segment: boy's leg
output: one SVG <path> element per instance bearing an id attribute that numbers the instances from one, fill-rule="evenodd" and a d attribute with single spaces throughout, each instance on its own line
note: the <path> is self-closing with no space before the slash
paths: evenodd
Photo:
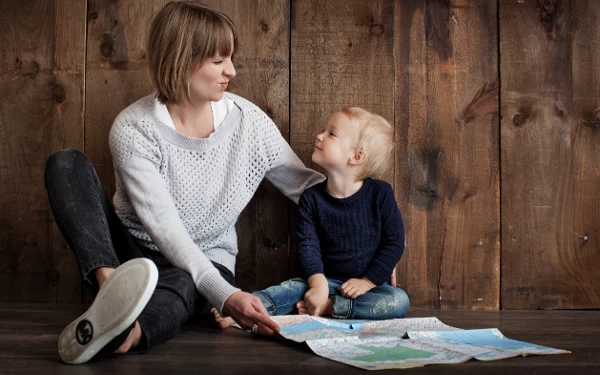
<path id="1" fill-rule="evenodd" d="M 297 312 L 296 303 L 304 299 L 304 295 L 308 290 L 308 284 L 302 278 L 295 278 L 282 282 L 281 284 L 267 288 L 263 290 L 253 292 L 252 294 L 258 296 L 270 315 L 285 315 L 292 314 Z"/>
<path id="2" fill-rule="evenodd" d="M 336 318 L 351 319 L 363 319 L 378 320 L 400 318 L 404 318 L 409 308 L 409 300 L 407 295 L 402 289 L 393 287 L 386 283 L 381 286 L 375 287 L 368 292 L 354 299 L 347 298 L 343 297 L 337 288 L 343 283 L 341 281 L 328 279 L 330 289 L 330 293 L 333 303 L 333 310 L 332 317 Z"/>

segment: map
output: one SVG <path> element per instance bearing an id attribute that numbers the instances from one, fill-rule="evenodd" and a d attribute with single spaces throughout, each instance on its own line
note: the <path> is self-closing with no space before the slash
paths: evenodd
<path id="1" fill-rule="evenodd" d="M 284 338 L 297 342 L 305 342 L 316 354 L 325 358 L 368 370 L 375 370 L 418 367 L 430 364 L 451 364 L 460 363 L 473 359 L 485 361 L 496 360 L 533 354 L 541 355 L 571 353 L 564 350 L 556 349 L 506 338 L 498 329 L 463 330 L 445 324 L 435 317 L 396 319 L 378 321 L 329 319 L 304 315 L 272 316 L 282 329 L 280 333 Z"/>
<path id="2" fill-rule="evenodd" d="M 281 329 L 280 334 L 287 339 L 298 342 L 305 342 L 311 340 L 351 336 L 368 337 L 386 335 L 398 337 L 405 337 L 408 331 L 434 331 L 457 330 L 459 329 L 445 324 L 435 317 L 421 318 L 410 318 L 375 321 L 357 320 L 340 320 L 309 316 L 310 315 L 289 315 L 272 317 L 279 325 Z"/>

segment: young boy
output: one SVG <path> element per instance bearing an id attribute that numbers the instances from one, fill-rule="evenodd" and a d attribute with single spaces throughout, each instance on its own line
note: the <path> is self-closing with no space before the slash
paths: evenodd
<path id="1" fill-rule="evenodd" d="M 270 315 L 282 315 L 295 313 L 355 319 L 388 319 L 405 317 L 409 307 L 409 300 L 405 292 L 386 283 L 389 279 L 404 250 L 404 231 L 403 222 L 391 186 L 386 182 L 372 178 L 385 173 L 393 154 L 393 130 L 389 123 L 382 117 L 356 107 L 347 107 L 331 116 L 324 131 L 317 135 L 312 160 L 327 171 L 328 179 L 306 190 L 299 200 L 298 241 L 298 258 L 302 279 L 296 278 L 254 293 L 260 298 Z M 223 318 L 213 311 L 217 321 L 223 329 L 233 323 L 232 318 Z"/>

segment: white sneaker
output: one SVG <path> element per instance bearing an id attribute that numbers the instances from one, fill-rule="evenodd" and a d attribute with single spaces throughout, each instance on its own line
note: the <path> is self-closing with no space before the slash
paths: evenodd
<path id="1" fill-rule="evenodd" d="M 61 359 L 65 362 L 71 364 L 83 363 L 89 360 L 114 338 L 132 325 L 145 307 L 154 292 L 158 278 L 158 271 L 155 265 L 149 258 L 136 258 L 121 265 L 111 274 L 103 284 L 90 308 L 82 315 L 66 327 L 60 336 L 58 342 L 58 349 Z"/>

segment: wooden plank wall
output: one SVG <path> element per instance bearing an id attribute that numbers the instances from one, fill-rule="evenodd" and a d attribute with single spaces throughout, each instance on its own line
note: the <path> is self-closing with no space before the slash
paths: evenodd
<path id="1" fill-rule="evenodd" d="M 80 277 L 73 258 L 55 224 L 49 208 L 44 182 L 44 167 L 47 157 L 55 150 L 66 148 L 83 148 L 84 132 L 83 124 L 85 87 L 85 51 L 86 5 L 78 0 L 48 0 L 44 1 L 0 1 L 0 301 L 37 301 L 42 302 L 75 301 L 80 298 Z"/>
<path id="2" fill-rule="evenodd" d="M 272 117 L 301 159 L 316 168 L 310 160 L 315 136 L 333 112 L 346 105 L 363 106 L 394 123 L 396 146 L 393 169 L 384 177 L 394 186 L 407 231 L 407 250 L 398 267 L 398 283 L 410 294 L 412 307 L 453 309 L 580 308 L 600 307 L 598 267 L 600 262 L 599 131 L 598 28 L 594 26 L 600 7 L 595 1 L 482 0 L 423 1 L 415 0 L 212 0 L 203 2 L 227 13 L 237 25 L 242 47 L 235 59 L 238 75 L 229 89 L 255 102 Z M 168 0 L 68 1 L 15 2 L 0 0 L 0 301 L 78 302 L 82 300 L 78 271 L 50 214 L 43 182 L 43 165 L 50 152 L 65 148 L 80 148 L 90 156 L 109 195 L 114 192 L 114 179 L 107 137 L 113 119 L 124 107 L 152 91 L 146 68 L 145 36 L 150 19 Z M 264 182 L 238 223 L 240 254 L 237 267 L 239 285 L 248 290 L 264 287 L 295 275 L 294 217 L 296 210 L 272 185 Z"/>
<path id="3" fill-rule="evenodd" d="M 502 221 L 503 225 L 502 302 L 504 308 L 535 309 L 600 308 L 600 127 L 600 30 L 596 24 L 600 14 L 600 3 L 591 1 L 529 1 L 523 4 L 500 2 L 502 100 L 501 147 L 502 163 Z"/>

